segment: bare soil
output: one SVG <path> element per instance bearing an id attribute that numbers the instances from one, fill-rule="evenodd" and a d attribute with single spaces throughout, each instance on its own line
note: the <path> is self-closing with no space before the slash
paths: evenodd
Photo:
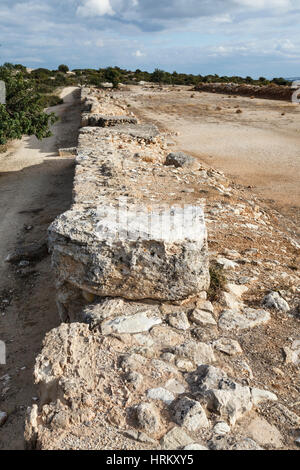
<path id="1" fill-rule="evenodd" d="M 172 137 L 177 147 L 198 158 L 201 162 L 225 172 L 237 183 L 247 186 L 268 204 L 282 212 L 299 226 L 300 222 L 300 105 L 291 103 L 270 100 L 191 91 L 190 87 L 130 87 L 135 90 L 134 94 L 128 93 L 126 100 L 131 105 L 130 109 L 143 120 L 154 122 L 163 130 L 179 134 Z"/>
<path id="2" fill-rule="evenodd" d="M 68 209 L 71 203 L 74 168 L 74 158 L 58 158 L 58 148 L 76 146 L 80 121 L 79 94 L 77 88 L 64 88 L 61 94 L 64 104 L 51 108 L 61 119 L 52 128 L 53 136 L 40 142 L 34 137 L 27 137 L 18 142 L 13 143 L 5 154 L 0 154 L 0 277 L 0 339 L 6 343 L 7 351 L 7 366 L 0 365 L 0 409 L 9 415 L 5 426 L 0 427 L 0 449 L 24 449 L 24 423 L 26 410 L 34 401 L 37 392 L 33 382 L 33 369 L 36 356 L 40 351 L 45 334 L 59 323 L 55 301 L 54 282 L 52 278 L 49 255 L 39 262 L 31 262 L 28 266 L 12 265 L 4 262 L 7 255 L 17 247 L 46 240 L 48 226 L 58 215 Z"/>

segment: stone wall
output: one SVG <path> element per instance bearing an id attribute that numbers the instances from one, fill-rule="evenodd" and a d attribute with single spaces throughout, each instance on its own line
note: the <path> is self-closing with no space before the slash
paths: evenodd
<path id="1" fill-rule="evenodd" d="M 271 314 L 263 310 L 248 309 L 236 300 L 241 313 L 225 310 L 218 320 L 214 307 L 207 299 L 206 292 L 210 284 L 206 229 L 202 208 L 203 200 L 196 197 L 195 188 L 212 181 L 226 194 L 225 179 L 217 172 L 204 170 L 196 161 L 182 154 L 170 154 L 168 144 L 154 126 L 125 121 L 111 114 L 106 120 L 112 127 L 98 127 L 104 123 L 96 119 L 95 126 L 81 129 L 77 154 L 72 207 L 53 222 L 49 230 L 49 239 L 57 285 L 58 306 L 62 325 L 48 333 L 35 367 L 35 379 L 40 391 L 39 405 L 34 405 L 28 412 L 25 436 L 28 449 L 174 449 L 201 450 L 209 448 L 260 449 L 259 445 L 240 429 L 233 437 L 232 431 L 239 420 L 254 410 L 261 403 L 278 400 L 275 394 L 250 385 L 249 381 L 234 379 L 233 367 L 241 374 L 241 363 L 237 360 L 229 366 L 222 358 L 223 353 L 234 359 L 243 353 L 239 343 L 228 336 L 228 331 L 247 329 L 268 323 Z M 105 94 L 97 95 L 91 90 L 82 89 L 83 111 L 93 102 L 87 121 L 102 113 L 101 102 L 109 112 L 109 100 L 113 101 L 112 112 L 123 106 Z M 165 226 L 160 223 L 165 218 L 169 221 Z"/>

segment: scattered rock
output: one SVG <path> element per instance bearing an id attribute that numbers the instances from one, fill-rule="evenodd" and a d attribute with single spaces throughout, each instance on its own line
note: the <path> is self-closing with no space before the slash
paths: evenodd
<path id="1" fill-rule="evenodd" d="M 219 322 L 219 326 L 221 329 L 230 331 L 235 329 L 240 330 L 252 328 L 268 323 L 271 317 L 269 312 L 262 310 L 258 310 L 250 308 L 245 308 L 242 312 L 231 310 L 225 310 L 221 315 Z"/>
<path id="2" fill-rule="evenodd" d="M 179 312 L 172 315 L 169 315 L 168 320 L 169 324 L 173 327 L 177 329 L 185 331 L 189 329 L 190 327 L 190 325 L 187 317 L 185 313 L 183 312 Z"/>
<path id="3" fill-rule="evenodd" d="M 185 387 L 182 383 L 177 380 L 173 378 L 173 379 L 168 380 L 168 381 L 165 385 L 165 389 L 166 389 L 175 394 L 181 394 L 185 392 Z"/>
<path id="4" fill-rule="evenodd" d="M 104 321 L 101 325 L 101 330 L 103 335 L 108 335 L 114 333 L 122 334 L 127 333 L 131 334 L 143 332 L 148 331 L 154 326 L 162 323 L 161 318 L 151 317 L 153 318 L 147 316 L 147 312 L 142 312 L 132 316 L 125 316 L 119 317 L 109 320 Z"/>
<path id="5" fill-rule="evenodd" d="M 178 401 L 175 405 L 174 410 L 174 419 L 176 423 L 184 427 L 190 431 L 194 432 L 201 428 L 205 428 L 209 427 L 209 422 L 206 415 L 204 410 L 200 404 L 200 403 L 187 397 L 184 397 Z"/>
<path id="6" fill-rule="evenodd" d="M 215 349 L 221 352 L 230 356 L 234 356 L 238 354 L 242 354 L 243 352 L 241 347 L 237 341 L 232 339 L 223 337 L 224 338 L 219 338 L 218 340 L 214 341 L 213 346 Z"/>
<path id="7" fill-rule="evenodd" d="M 285 363 L 289 364 L 289 363 L 293 364 L 297 366 L 300 364 L 300 340 L 295 340 L 290 347 L 287 347 L 287 346 L 283 348 L 283 352 L 285 357 Z"/>
<path id="8" fill-rule="evenodd" d="M 154 400 L 160 400 L 169 405 L 175 400 L 175 397 L 173 393 L 166 389 L 161 387 L 157 388 L 149 389 L 147 393 L 147 397 Z"/>
<path id="9" fill-rule="evenodd" d="M 175 348 L 175 353 L 180 357 L 184 357 L 189 359 L 197 365 L 204 364 L 209 364 L 215 361 L 215 358 L 213 350 L 211 346 L 204 343 L 193 341 L 188 341 L 179 346 Z"/>
<path id="10" fill-rule="evenodd" d="M 270 446 L 276 449 L 282 448 L 283 444 L 283 438 L 282 436 L 276 427 L 268 423 L 266 419 L 259 417 L 255 417 L 250 423 L 246 430 L 248 437 L 252 439 L 259 444 L 263 446 Z"/>
<path id="11" fill-rule="evenodd" d="M 278 292 L 276 292 L 272 291 L 264 297 L 263 301 L 263 305 L 268 308 L 273 308 L 280 311 L 284 312 L 288 312 L 290 309 L 288 303 L 282 298 Z"/>
<path id="12" fill-rule="evenodd" d="M 203 326 L 217 326 L 217 324 L 211 313 L 207 311 L 203 310 L 195 309 L 190 316 L 191 321 L 198 325 Z"/>
<path id="13" fill-rule="evenodd" d="M 200 375 L 198 379 L 199 391 L 200 395 L 206 400 L 208 409 L 214 412 L 223 418 L 228 420 L 231 425 L 235 424 L 237 420 L 252 409 L 251 393 L 249 387 L 244 387 L 229 379 L 220 369 L 203 366 L 199 369 Z"/>
<path id="14" fill-rule="evenodd" d="M 174 450 L 181 449 L 187 446 L 188 445 L 193 443 L 193 440 L 191 438 L 182 428 L 178 427 L 175 427 L 170 431 L 161 439 L 160 443 L 163 450 Z"/>
<path id="15" fill-rule="evenodd" d="M 230 427 L 227 423 L 222 421 L 223 422 L 219 422 L 214 426 L 213 431 L 213 433 L 217 435 L 225 435 L 231 431 Z"/>
<path id="16" fill-rule="evenodd" d="M 170 153 L 166 158 L 165 165 L 170 166 L 174 166 L 177 168 L 185 168 L 200 169 L 200 165 L 198 161 L 194 158 L 182 152 L 177 152 L 175 153 Z"/>
<path id="17" fill-rule="evenodd" d="M 142 403 L 136 407 L 136 412 L 137 420 L 139 428 L 140 428 L 147 433 L 151 434 L 155 434 L 159 431 L 161 427 L 161 423 L 159 413 L 157 409 L 153 404 L 146 403 Z"/>
<path id="18" fill-rule="evenodd" d="M 267 390 L 263 390 L 256 388 L 251 388 L 251 393 L 252 401 L 254 405 L 258 405 L 267 401 L 276 401 L 278 400 L 277 396 L 273 393 Z"/>

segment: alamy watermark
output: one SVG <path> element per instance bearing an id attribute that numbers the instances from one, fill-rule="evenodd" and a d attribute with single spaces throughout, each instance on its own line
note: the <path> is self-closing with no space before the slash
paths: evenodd
<path id="1" fill-rule="evenodd" d="M 300 103 L 300 80 L 295 80 L 297 81 L 293 81 L 292 85 L 292 89 L 296 89 L 295 90 L 292 96 L 292 102 L 295 103 Z"/>
<path id="2" fill-rule="evenodd" d="M 6 104 L 6 89 L 5 82 L 0 80 L 0 104 Z"/>
<path id="3" fill-rule="evenodd" d="M 4 342 L 0 340 L 0 365 L 5 365 L 6 363 L 6 346 Z"/>
<path id="4" fill-rule="evenodd" d="M 98 207 L 96 214 L 97 218 L 96 235 L 101 239 L 125 240 L 130 241 L 137 241 L 138 239 L 162 241 L 171 243 L 185 240 L 196 241 L 198 242 L 205 239 L 206 235 L 206 228 L 204 216 L 204 205 L 194 205 L 186 204 L 181 206 L 179 205 L 157 204 L 145 205 L 134 204 L 128 201 L 127 197 L 120 197 L 117 204 Z"/>

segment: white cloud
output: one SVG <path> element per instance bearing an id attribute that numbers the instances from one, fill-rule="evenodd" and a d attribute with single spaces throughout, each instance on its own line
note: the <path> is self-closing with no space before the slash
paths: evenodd
<path id="1" fill-rule="evenodd" d="M 139 50 L 138 50 L 134 52 L 133 55 L 138 58 L 144 57 L 147 55 Z"/>
<path id="2" fill-rule="evenodd" d="M 77 15 L 85 17 L 101 16 L 108 15 L 114 15 L 115 13 L 111 6 L 110 1 L 111 0 L 81 0 L 83 1 L 83 5 L 79 6 L 77 10 Z"/>

